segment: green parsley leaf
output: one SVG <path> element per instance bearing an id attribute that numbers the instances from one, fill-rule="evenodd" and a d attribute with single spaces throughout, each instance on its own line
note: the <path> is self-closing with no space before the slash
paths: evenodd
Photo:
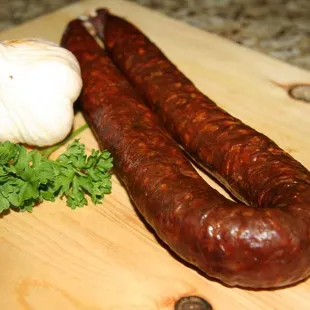
<path id="1" fill-rule="evenodd" d="M 65 196 L 68 198 L 67 203 L 72 209 L 82 207 L 88 203 L 84 195 L 87 194 L 91 197 L 92 202 L 96 204 L 101 202 L 105 194 L 111 193 L 112 184 L 110 180 L 111 176 L 109 172 L 113 166 L 111 155 L 108 151 L 99 152 L 98 150 L 92 150 L 91 155 L 87 157 L 85 153 L 85 146 L 76 139 L 56 161 L 61 166 L 59 175 L 55 184 L 55 191 L 59 191 L 60 196 Z"/>
<path id="2" fill-rule="evenodd" d="M 66 198 L 66 202 L 69 207 L 73 209 L 79 208 L 87 205 L 87 195 L 95 205 L 101 202 L 105 195 L 111 193 L 112 188 L 111 177 L 111 170 L 113 166 L 113 160 L 110 153 L 107 151 L 92 150 L 91 154 L 87 156 L 84 145 L 76 138 L 67 148 L 55 161 L 48 159 L 46 154 L 50 155 L 52 151 L 48 150 L 41 152 L 36 149 L 28 152 L 26 148 L 22 145 L 12 143 L 8 141 L 0 143 L 0 213 L 10 208 L 22 211 L 32 211 L 34 206 L 45 200 L 54 202 L 57 197 Z M 53 145 L 53 150 L 58 149 Z M 84 124 L 83 128 L 87 128 Z"/>

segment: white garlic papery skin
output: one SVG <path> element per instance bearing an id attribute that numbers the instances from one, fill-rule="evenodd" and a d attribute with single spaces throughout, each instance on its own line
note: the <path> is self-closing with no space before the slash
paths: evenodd
<path id="1" fill-rule="evenodd" d="M 28 39 L 6 41 L 0 42 L 0 141 L 10 141 L 16 143 L 24 143 L 29 145 L 44 146 L 52 145 L 64 139 L 72 129 L 74 113 L 73 106 L 81 91 L 82 87 L 81 71 L 78 61 L 72 53 L 54 43 L 45 40 L 28 38 Z"/>

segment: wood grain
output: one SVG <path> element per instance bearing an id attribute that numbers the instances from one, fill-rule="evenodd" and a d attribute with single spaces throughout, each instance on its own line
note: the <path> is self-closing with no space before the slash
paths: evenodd
<path id="1" fill-rule="evenodd" d="M 104 201 L 102 205 L 95 206 L 91 204 L 83 209 L 72 211 L 60 199 L 55 203 L 43 203 L 30 214 L 12 212 L 0 218 L 0 309 L 7 310 L 106 310 L 110 309 L 133 310 L 172 310 L 176 300 L 183 296 L 198 295 L 207 299 L 215 310 L 227 309 L 232 310 L 309 309 L 310 280 L 290 288 L 273 291 L 250 291 L 234 288 L 228 288 L 206 278 L 177 259 L 159 243 L 137 214 L 126 192 L 117 179 L 113 176 L 113 192 Z M 27 37 L 40 37 L 58 42 L 67 22 L 73 18 L 98 7 L 107 6 L 114 13 L 124 16 L 142 28 L 186 74 L 203 91 L 229 112 L 270 137 L 310 169 L 310 105 L 294 100 L 287 95 L 285 86 L 297 83 L 310 83 L 310 73 L 234 44 L 216 36 L 194 28 L 133 4 L 116 0 L 96 0 L 81 2 L 0 34 L 0 40 Z M 99 146 L 88 129 L 80 135 L 81 141 L 86 144 L 88 150 Z M 81 114 L 76 114 L 75 127 L 85 122 Z M 213 187 L 220 188 L 200 171 L 199 172 Z"/>

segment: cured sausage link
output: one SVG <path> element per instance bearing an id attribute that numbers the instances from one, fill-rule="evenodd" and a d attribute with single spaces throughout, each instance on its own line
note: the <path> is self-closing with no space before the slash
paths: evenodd
<path id="1" fill-rule="evenodd" d="M 83 83 L 83 89 L 80 99 L 84 115 L 91 127 L 101 147 L 107 148 L 113 154 L 115 171 L 123 183 L 138 210 L 163 241 L 177 254 L 185 260 L 199 268 L 210 276 L 232 286 L 242 286 L 256 288 L 279 287 L 297 282 L 309 276 L 310 272 L 309 226 L 310 227 L 309 211 L 302 206 L 293 205 L 286 208 L 263 209 L 251 208 L 227 199 L 214 190 L 201 178 L 177 144 L 163 128 L 159 119 L 144 103 L 130 84 L 121 74 L 104 51 L 83 26 L 81 21 L 75 20 L 69 23 L 63 35 L 61 45 L 71 51 L 77 58 L 81 67 Z"/>
<path id="2" fill-rule="evenodd" d="M 93 19 L 93 23 L 104 42 L 109 55 L 145 99 L 152 109 L 158 113 L 170 133 L 184 148 L 195 161 L 216 178 L 239 200 L 254 207 L 281 207 L 300 202 L 305 203 L 310 201 L 302 201 L 301 196 L 310 196 L 310 172 L 279 147 L 270 139 L 246 125 L 220 108 L 209 98 L 199 91 L 191 81 L 173 64 L 167 58 L 158 47 L 154 44 L 138 29 L 134 25 L 123 19 L 111 14 L 106 10 L 100 9 L 97 17 Z"/>

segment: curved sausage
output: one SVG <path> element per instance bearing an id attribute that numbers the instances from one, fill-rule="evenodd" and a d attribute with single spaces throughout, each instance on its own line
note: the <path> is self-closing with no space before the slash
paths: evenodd
<path id="1" fill-rule="evenodd" d="M 61 44 L 76 56 L 81 66 L 84 87 L 80 98 L 84 114 L 101 146 L 108 149 L 112 154 L 117 175 L 123 182 L 136 207 L 160 238 L 176 253 L 185 260 L 199 268 L 207 274 L 231 286 L 240 286 L 256 288 L 264 288 L 279 287 L 295 283 L 309 276 L 310 272 L 310 261 L 309 234 L 310 220 L 308 207 L 309 199 L 300 190 L 295 197 L 290 199 L 292 203 L 282 208 L 251 208 L 227 199 L 214 190 L 201 178 L 177 144 L 163 128 L 159 119 L 144 103 L 135 90 L 116 68 L 104 51 L 89 34 L 80 21 L 74 20 L 68 26 L 63 36 Z M 287 191 L 296 194 L 295 187 L 287 187 Z M 130 54 L 117 57 L 126 59 Z M 113 34 L 118 31 L 118 23 Z M 132 48 L 133 57 L 137 57 Z M 142 65 L 139 70 L 145 71 Z"/>

